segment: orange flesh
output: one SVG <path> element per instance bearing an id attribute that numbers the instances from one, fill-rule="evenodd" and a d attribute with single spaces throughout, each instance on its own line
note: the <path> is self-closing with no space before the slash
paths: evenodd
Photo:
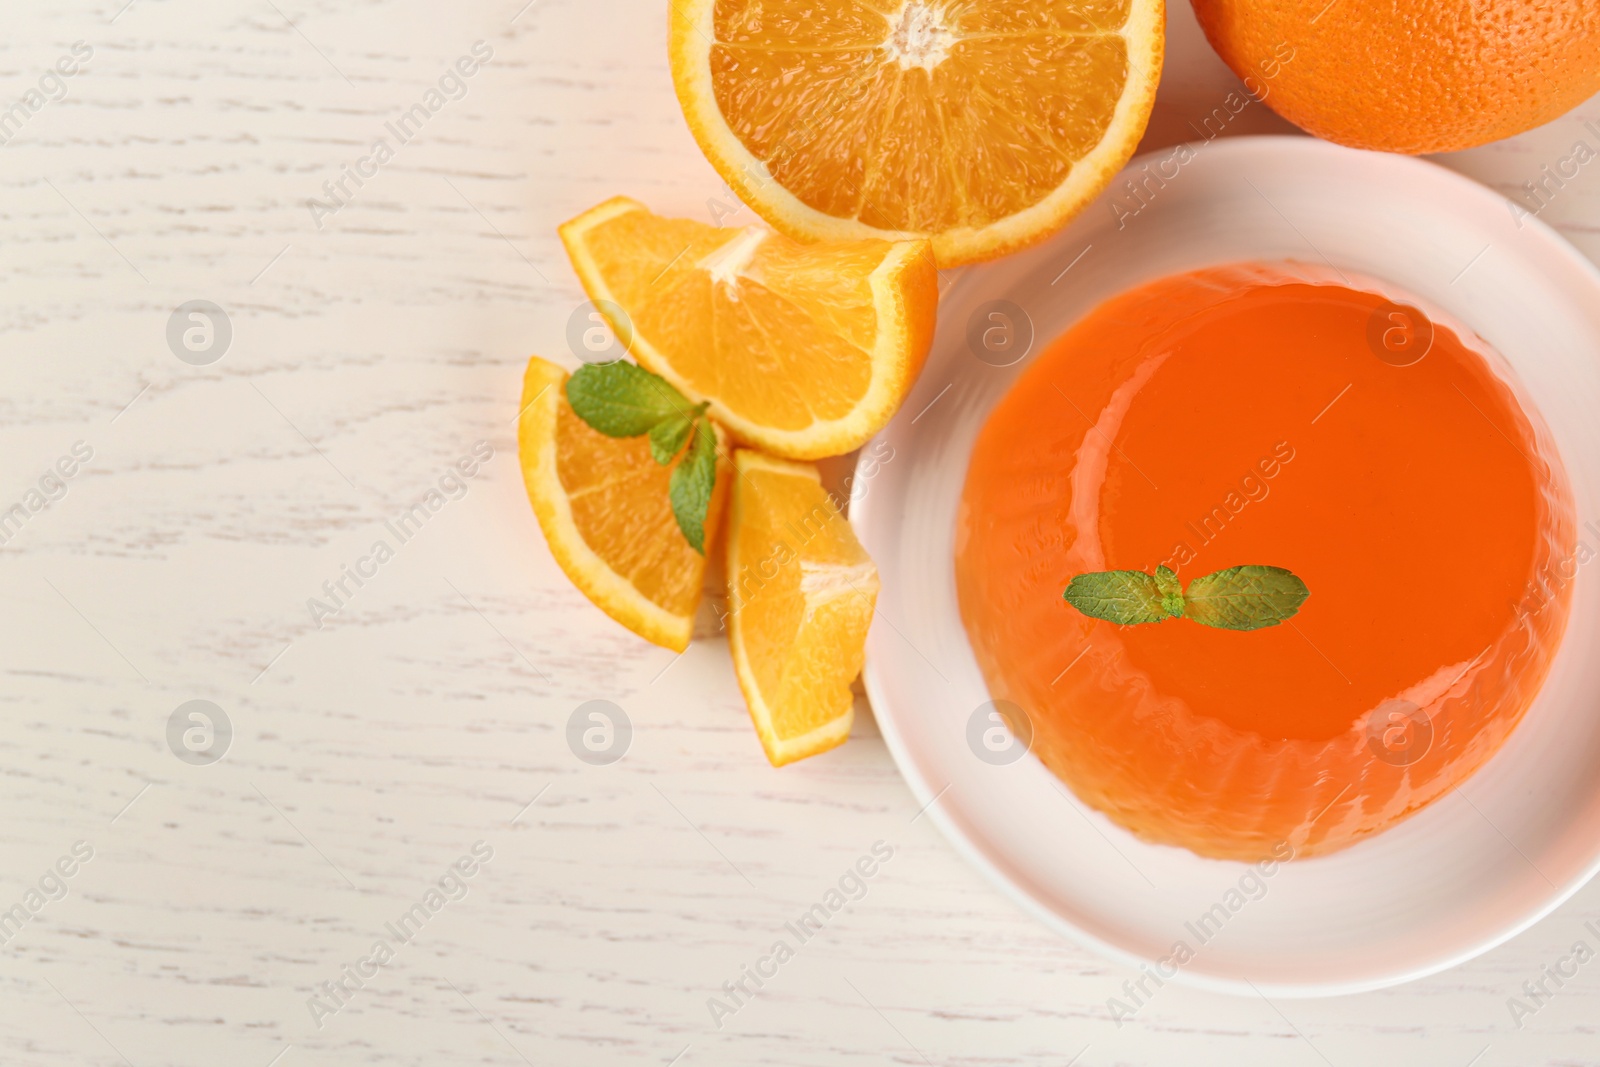
<path id="1" fill-rule="evenodd" d="M 941 0 L 848 0 L 820 5 L 811 0 L 721 0 L 716 4 L 710 69 L 718 107 L 741 143 L 765 165 L 773 177 L 812 209 L 893 231 L 930 232 L 961 226 L 980 227 L 1036 204 L 1065 181 L 1073 166 L 1103 140 L 1130 74 L 1126 41 L 1117 34 L 1129 18 L 1130 0 L 1063 0 L 1034 4 L 964 4 Z"/>
<path id="2" fill-rule="evenodd" d="M 556 428 L 557 474 L 571 510 L 573 521 L 588 546 L 615 572 L 658 607 L 677 615 L 693 614 L 701 596 L 706 557 L 694 550 L 682 535 L 670 508 L 669 477 L 684 454 L 665 467 L 653 461 L 647 437 L 611 438 L 591 428 L 578 417 L 565 396 L 563 380 Z M 715 532 L 720 493 L 707 517 L 706 530 Z"/>
<path id="3" fill-rule="evenodd" d="M 759 416 L 768 425 L 791 431 L 848 414 L 867 392 L 878 323 L 870 277 L 893 247 L 885 241 L 867 240 L 835 243 L 835 256 L 822 270 L 804 245 L 765 231 L 728 229 L 633 210 L 599 224 L 585 236 L 594 257 L 609 267 L 608 281 L 618 302 L 634 316 L 630 326 L 644 336 L 671 340 L 671 365 L 691 389 L 716 397 L 739 414 Z M 718 284 L 706 266 L 730 258 L 745 259 L 736 277 Z M 804 380 L 804 392 L 784 384 Z M 799 338 L 804 344 L 774 343 Z"/>
<path id="4" fill-rule="evenodd" d="M 1335 850 L 1396 823 L 1463 781 L 1501 745 L 1538 691 L 1565 625 L 1575 532 L 1566 482 L 1553 448 L 1480 354 L 1438 323 L 1425 357 L 1405 367 L 1375 356 L 1368 325 L 1386 297 L 1345 287 L 1323 271 L 1287 264 L 1214 268 L 1158 281 L 1104 303 L 1043 353 L 991 415 L 972 456 L 959 521 L 956 575 L 963 618 L 992 695 L 1023 707 L 1035 728 L 1034 752 L 1084 799 L 1139 836 L 1219 858 L 1260 859 L 1286 841 L 1300 856 Z M 1153 570 L 1163 562 L 1188 580 L 1245 562 L 1286 567 L 1306 581 L 1312 595 L 1290 623 L 1249 633 L 1211 629 L 1183 619 L 1123 628 L 1078 614 L 1061 596 L 1074 574 L 1105 569 Z M 1399 700 L 1415 706 L 1429 726 L 1391 716 Z"/>

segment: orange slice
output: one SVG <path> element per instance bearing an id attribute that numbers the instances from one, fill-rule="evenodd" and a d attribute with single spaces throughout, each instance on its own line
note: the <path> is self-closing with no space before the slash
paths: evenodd
<path id="1" fill-rule="evenodd" d="M 673 517 L 668 494 L 669 476 L 683 454 L 666 467 L 652 459 L 647 437 L 611 438 L 589 427 L 573 411 L 565 395 L 566 372 L 550 362 L 532 356 L 525 373 L 519 421 L 519 453 L 526 488 L 536 516 L 556 562 L 579 590 L 608 615 L 648 641 L 680 652 L 688 647 L 694 615 L 701 598 L 706 559 L 689 545 Z M 706 521 L 707 539 L 717 528 L 730 466 L 722 458 Z M 726 435 L 716 428 L 719 458 L 727 455 Z"/>
<path id="2" fill-rule="evenodd" d="M 806 459 L 842 454 L 862 445 L 893 416 L 922 366 L 933 335 L 938 289 L 937 274 L 926 243 L 861 240 L 803 245 L 763 228 L 725 228 L 655 216 L 636 201 L 618 196 L 561 226 L 560 234 L 582 284 L 619 338 L 630 338 L 633 356 L 696 402 L 711 401 L 710 413 L 737 437 L 777 455 Z"/>
<path id="3" fill-rule="evenodd" d="M 837 746 L 847 738 L 854 717 L 851 684 L 863 667 L 865 642 L 879 586 L 876 568 L 821 485 L 816 468 L 741 449 L 733 457 L 737 474 L 734 482 L 727 564 L 730 603 L 729 632 L 734 668 L 768 760 L 777 767 Z"/>
<path id="4" fill-rule="evenodd" d="M 802 239 L 929 237 L 941 267 L 987 259 L 1036 241 L 1060 227 L 1103 189 L 1132 154 L 1151 112 L 1164 49 L 1164 0 L 675 0 L 669 30 L 670 63 L 678 96 L 692 133 L 717 171 L 742 198 L 776 228 Z"/>

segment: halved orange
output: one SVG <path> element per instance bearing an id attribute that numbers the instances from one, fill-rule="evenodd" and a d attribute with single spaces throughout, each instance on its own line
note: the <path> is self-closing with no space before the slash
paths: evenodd
<path id="1" fill-rule="evenodd" d="M 854 698 L 850 686 L 863 667 L 865 642 L 880 585 L 876 569 L 824 488 L 815 468 L 742 449 L 736 452 L 727 563 L 730 606 L 728 625 L 734 668 L 769 763 L 777 767 L 837 746 L 847 738 L 853 719 Z"/>
<path id="2" fill-rule="evenodd" d="M 941 267 L 987 259 L 1030 243 L 1056 230 L 1098 194 L 1131 156 L 1150 115 L 1164 50 L 1164 0 L 673 0 L 669 32 L 670 63 L 678 96 L 693 135 L 717 171 L 742 198 L 776 228 L 802 239 L 929 237 Z"/>
<path id="3" fill-rule="evenodd" d="M 632 199 L 617 196 L 564 224 L 559 232 L 585 290 L 641 365 L 661 375 L 694 401 L 711 401 L 710 414 L 740 439 L 778 455 L 806 459 L 842 454 L 862 445 L 893 416 L 920 370 L 932 340 L 938 292 L 937 275 L 927 243 L 854 240 L 804 245 L 763 228 L 720 228 L 688 220 L 660 218 Z"/>
<path id="4" fill-rule="evenodd" d="M 613 438 L 592 429 L 573 412 L 565 393 L 567 372 L 535 355 L 525 371 L 519 422 L 519 453 L 526 488 L 536 516 L 556 562 L 579 590 L 611 617 L 650 642 L 678 651 L 688 648 L 694 615 L 701 598 L 707 558 L 689 546 L 674 518 L 668 494 L 670 474 L 683 455 L 664 467 L 652 458 L 647 437 Z M 726 434 L 714 427 L 718 443 L 718 474 L 706 521 L 707 549 L 717 528 L 729 473 Z"/>

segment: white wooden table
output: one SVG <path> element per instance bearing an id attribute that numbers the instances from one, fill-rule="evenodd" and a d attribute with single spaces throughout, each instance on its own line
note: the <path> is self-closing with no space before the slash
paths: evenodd
<path id="1" fill-rule="evenodd" d="M 1 147 L 0 510 L 12 518 L 0 551 L 0 1064 L 17 1065 L 683 1064 L 1490 1065 L 1600 1064 L 1600 963 L 1587 963 L 1518 1028 L 1506 1003 L 1583 940 L 1599 952 L 1600 885 L 1506 946 L 1452 972 L 1386 992 L 1329 1001 L 1248 1001 L 1164 987 L 1131 1024 L 1115 1026 L 1106 1003 L 1134 975 L 1048 933 L 977 877 L 917 812 L 865 710 L 847 747 L 778 773 L 760 757 L 709 605 L 698 641 L 680 658 L 636 640 L 589 607 L 551 562 L 522 493 L 511 428 L 521 370 L 530 350 L 568 362 L 567 321 L 582 297 L 553 233 L 556 223 L 614 192 L 708 221 L 729 198 L 682 125 L 664 61 L 665 4 L 652 0 L 215 0 L 12 0 L 0 17 L 0 107 L 23 99 Z M 1151 146 L 1175 143 L 1234 86 L 1178 0 Z M 707 1008 L 878 840 L 894 850 L 855 900 L 729 1017 Z M 1583 139 L 1600 148 L 1600 107 L 1595 101 L 1547 129 L 1444 161 L 1511 194 Z M 608 766 L 580 762 L 567 743 L 568 716 L 587 700 L 614 701 L 633 724 L 626 756 Z M 1590 256 L 1600 256 L 1600 163 L 1572 178 L 1541 213 Z M 232 724 L 223 759 L 199 763 L 225 733 L 169 741 L 169 719 L 189 700 L 212 701 Z M 444 490 L 404 543 L 385 524 L 426 496 L 482 440 L 493 456 Z M 186 363 L 167 341 L 174 308 L 199 299 L 224 309 L 231 340 L 196 320 Z M 388 129 L 445 77 L 439 103 L 400 138 Z M 1254 104 L 1229 133 L 1285 129 Z M 338 609 L 315 621 L 306 602 L 343 580 Z M 368 964 L 380 938 L 393 957 Z"/>

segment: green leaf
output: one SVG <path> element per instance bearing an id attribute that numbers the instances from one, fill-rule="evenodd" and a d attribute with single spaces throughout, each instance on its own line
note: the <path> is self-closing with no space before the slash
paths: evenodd
<path id="1" fill-rule="evenodd" d="M 603 364 L 586 364 L 571 375 L 566 384 L 566 395 L 575 413 L 594 430 L 612 437 L 631 437 L 645 434 L 664 420 L 678 415 L 692 416 L 694 408 L 681 393 L 663 378 L 632 363 L 616 361 Z"/>
<path id="2" fill-rule="evenodd" d="M 705 551 L 705 522 L 716 479 L 716 442 L 709 420 L 701 419 L 696 423 L 694 436 L 686 453 L 669 477 L 669 498 L 676 521 L 685 538 L 693 549 L 703 555 Z"/>
<path id="3" fill-rule="evenodd" d="M 673 415 L 657 423 L 649 432 L 649 440 L 652 456 L 659 465 L 668 465 L 682 448 L 694 425 L 694 419 L 683 415 Z"/>
<path id="4" fill-rule="evenodd" d="M 668 417 L 651 428 L 649 434 L 652 456 L 658 464 L 668 465 L 682 448 L 690 433 L 696 419 L 703 415 L 709 407 L 709 402 L 703 402 L 684 414 L 679 414 Z"/>
<path id="5" fill-rule="evenodd" d="M 1310 594 L 1304 582 L 1288 570 L 1272 566 L 1244 565 L 1225 569 L 1194 580 L 1189 585 L 1184 598 L 1184 614 L 1198 623 L 1217 628 L 1246 631 L 1277 625 L 1295 614 Z"/>
<path id="6" fill-rule="evenodd" d="M 1156 578 L 1143 572 L 1130 570 L 1114 570 L 1081 574 L 1073 578 L 1063 595 L 1065 600 L 1084 615 L 1122 625 L 1158 622 L 1172 614 L 1164 608 L 1162 594 Z"/>
<path id="7" fill-rule="evenodd" d="M 1168 616 L 1181 617 L 1184 613 L 1184 600 L 1182 587 L 1175 572 L 1163 565 L 1158 567 L 1155 576 L 1155 583 L 1160 594 L 1162 607 Z"/>

